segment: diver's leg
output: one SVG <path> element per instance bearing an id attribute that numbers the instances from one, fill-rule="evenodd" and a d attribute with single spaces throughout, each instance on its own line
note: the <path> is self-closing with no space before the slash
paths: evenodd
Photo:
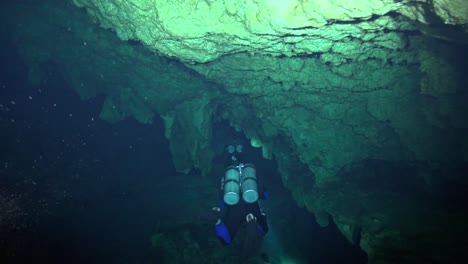
<path id="1" fill-rule="evenodd" d="M 266 234 L 267 233 L 269 229 L 268 225 L 267 218 L 266 214 L 262 211 L 258 217 L 257 218 L 257 222 L 259 226 L 262 230 L 260 230 L 264 233 L 262 234 Z"/>
<path id="2" fill-rule="evenodd" d="M 254 256 L 258 254 L 261 245 L 262 239 L 258 229 L 258 224 L 254 215 L 250 213 L 245 218 L 247 222 L 246 225 L 246 230 L 242 253 L 242 259 L 247 259 Z"/>

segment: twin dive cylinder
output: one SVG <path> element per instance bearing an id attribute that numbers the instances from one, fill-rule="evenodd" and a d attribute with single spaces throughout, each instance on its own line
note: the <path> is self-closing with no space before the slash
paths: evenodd
<path id="1" fill-rule="evenodd" d="M 225 173 L 224 182 L 224 194 L 223 198 L 225 203 L 228 205 L 234 205 L 238 203 L 240 198 L 241 193 L 244 201 L 248 203 L 252 203 L 257 201 L 259 196 L 258 194 L 257 187 L 256 171 L 253 164 L 241 164 L 238 166 L 232 166 L 228 167 Z"/>

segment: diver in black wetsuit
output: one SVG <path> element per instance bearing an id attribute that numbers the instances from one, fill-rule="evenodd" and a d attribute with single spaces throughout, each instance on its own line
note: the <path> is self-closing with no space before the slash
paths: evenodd
<path id="1" fill-rule="evenodd" d="M 226 147 L 227 156 L 226 165 L 228 165 L 224 176 L 221 180 L 221 185 L 220 189 L 222 198 L 219 207 L 214 207 L 213 211 L 217 214 L 218 218 L 215 226 L 216 234 L 225 245 L 230 244 L 234 238 L 239 228 L 245 227 L 245 234 L 243 254 L 244 257 L 249 257 L 253 255 L 258 251 L 263 237 L 268 231 L 267 217 L 260 207 L 257 199 L 268 199 L 268 193 L 259 187 L 257 181 L 255 166 L 251 164 L 243 164 L 241 161 L 243 146 L 239 144 L 234 146 L 230 145 Z"/>

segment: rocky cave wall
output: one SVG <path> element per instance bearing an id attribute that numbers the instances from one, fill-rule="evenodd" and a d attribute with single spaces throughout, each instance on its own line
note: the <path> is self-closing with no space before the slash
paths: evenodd
<path id="1" fill-rule="evenodd" d="M 366 158 L 432 160 L 451 158 L 452 144 L 429 146 L 423 142 L 438 142 L 441 136 L 437 128 L 441 126 L 441 119 L 448 117 L 451 126 L 463 126 L 463 119 L 453 110 L 438 98 L 427 103 L 418 94 L 437 95 L 454 94 L 461 81 L 457 66 L 435 52 L 446 51 L 451 47 L 432 47 L 423 37 L 407 35 L 421 32 L 411 19 L 429 23 L 434 16 L 446 24 L 467 25 L 462 15 L 467 6 L 458 0 L 450 3 L 415 1 L 323 1 L 319 3 L 312 1 L 263 1 L 259 3 L 250 1 L 234 1 L 227 3 L 216 1 L 187 1 L 177 4 L 168 4 L 163 1 L 137 1 L 127 2 L 74 0 L 75 4 L 84 7 L 103 27 L 113 29 L 122 40 L 136 39 L 152 50 L 181 60 L 207 78 L 223 87 L 228 94 L 250 97 L 243 103 L 250 105 L 261 126 L 268 126 L 267 131 L 251 132 L 253 137 L 263 136 L 263 141 L 267 141 L 265 134 L 272 136 L 279 134 L 291 139 L 300 158 L 314 173 L 318 184 L 330 180 L 343 165 Z M 423 76 L 419 88 L 411 89 L 419 84 L 409 82 L 415 79 L 418 65 Z M 228 118 L 234 123 L 242 122 L 242 116 Z M 328 155 L 330 148 L 342 150 Z M 273 153 L 265 143 L 266 153 Z M 433 109 L 421 109 L 430 105 Z M 319 128 L 312 128 L 311 123 Z"/>
<path id="2" fill-rule="evenodd" d="M 15 8 L 28 10 L 26 15 L 10 21 L 22 21 L 6 27 L 15 27 L 21 54 L 29 68 L 29 79 L 32 84 L 46 80 L 45 64 L 52 62 L 60 68 L 72 87 L 84 100 L 97 96 L 106 96 L 100 118 L 113 122 L 131 117 L 148 124 L 157 114 L 164 119 L 174 161 L 178 170 L 186 172 L 192 168 L 199 168 L 205 173 L 210 172 L 213 153 L 210 147 L 212 122 L 225 118 L 261 148 L 265 157 L 277 159 L 284 182 L 298 203 L 314 213 L 319 223 L 326 225 L 329 214 L 343 233 L 352 242 L 359 243 L 375 264 L 388 258 L 388 248 L 414 247 L 409 239 L 417 222 L 425 220 L 431 233 L 447 238 L 436 224 L 447 215 L 418 210 L 420 201 L 415 195 L 385 189 L 376 191 L 362 188 L 357 180 L 345 173 L 365 160 L 379 160 L 394 164 L 401 162 L 413 164 L 416 169 L 406 176 L 427 190 L 437 189 L 435 185 L 451 175 L 448 171 L 457 169 L 468 161 L 468 146 L 465 95 L 466 61 L 457 59 L 466 47 L 464 42 L 454 43 L 453 37 L 431 26 L 449 26 L 466 33 L 468 4 L 463 1 L 376 1 L 178 1 L 112 1 L 74 0 L 75 6 L 84 7 L 96 24 L 90 24 L 85 13 L 68 2 L 45 1 L 42 9 L 35 9 L 19 4 Z M 451 224 L 460 215 L 455 214 L 442 222 Z M 50 34 L 50 28 L 59 29 L 62 34 Z M 422 253 L 414 249 L 410 255 Z M 98 26 L 111 30 L 100 30 Z"/>
<path id="3" fill-rule="evenodd" d="M 83 100 L 105 96 L 102 110 L 99 117 L 112 123 L 131 117 L 143 123 L 151 123 L 157 114 L 165 121 L 166 136 L 171 139 L 171 150 L 175 157 L 174 162 L 179 171 L 187 171 L 195 167 L 209 171 L 212 157 L 211 144 L 212 100 L 218 92 L 215 84 L 203 79 L 197 74 L 175 61 L 155 55 L 137 43 L 126 43 L 119 40 L 112 32 L 100 30 L 97 26 L 90 22 L 88 16 L 70 2 L 45 1 L 39 9 L 29 2 L 5 7 L 5 32 L 15 32 L 20 55 L 28 66 L 28 80 L 32 85 L 47 81 L 48 65 L 53 64 L 60 70 L 70 85 L 80 96 Z M 14 13 L 17 18 L 8 18 Z M 67 19 L 70 15 L 75 19 Z"/>

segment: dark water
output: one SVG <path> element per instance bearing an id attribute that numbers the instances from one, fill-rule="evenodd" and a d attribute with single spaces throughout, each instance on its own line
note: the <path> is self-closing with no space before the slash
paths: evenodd
<path id="1" fill-rule="evenodd" d="M 145 205 L 141 201 L 147 193 L 139 193 L 139 186 L 153 184 L 159 175 L 169 175 L 173 173 L 167 143 L 163 136 L 161 124 L 143 126 L 131 120 L 112 125 L 98 119 L 102 98 L 83 103 L 60 77 L 55 65 L 49 65 L 49 83 L 33 88 L 24 85 L 25 71 L 14 55 L 15 48 L 11 47 L 12 53 L 2 54 L 2 68 L 8 70 L 2 72 L 1 102 L 2 106 L 1 117 L 1 190 L 3 195 L 13 194 L 20 196 L 16 200 L 21 211 L 16 213 L 20 216 L 13 219 L 19 227 L 2 236 L 2 256 L 16 254 L 21 259 L 30 255 L 33 260 L 39 257 L 60 262 L 73 260 L 78 263 L 92 261 L 112 260 L 118 250 L 125 252 L 127 248 L 147 248 L 149 226 L 153 228 L 157 215 L 149 215 L 141 208 L 126 204 Z"/>
<path id="2" fill-rule="evenodd" d="M 178 242 L 182 247 L 198 243 L 202 254 L 215 254 L 219 247 L 206 242 L 215 236 L 210 224 L 196 222 L 192 213 L 178 210 L 183 203 L 189 207 L 200 207 L 199 201 L 186 199 L 204 191 L 197 188 L 213 187 L 212 192 L 216 193 L 217 176 L 208 177 L 206 185 L 197 185 L 199 175 L 195 173 L 187 176 L 177 174 L 173 166 L 167 141 L 164 137 L 164 127 L 161 120 L 156 119 L 152 125 L 143 125 L 131 120 L 110 124 L 98 118 L 103 98 L 81 101 L 62 78 L 56 65 L 47 65 L 47 83 L 34 87 L 26 85 L 26 67 L 19 61 L 15 47 L 5 41 L 1 50 L 0 95 L 0 188 L 2 212 L 0 231 L 0 263 L 174 263 L 162 257 L 165 253 L 151 247 L 150 237 L 156 233 L 164 233 L 169 237 L 178 235 L 178 231 L 188 229 L 193 231 L 190 239 Z M 362 251 L 348 243 L 333 224 L 326 228 L 318 228 L 312 216 L 303 209 L 297 208 L 288 191 L 283 188 L 274 162 L 261 160 L 261 153 L 254 153 L 259 170 L 269 174 L 268 184 L 274 198 L 269 208 L 272 229 L 287 255 L 295 255 L 309 263 L 365 263 L 366 256 Z M 289 233 L 280 232 L 283 228 L 280 220 L 291 215 L 295 216 L 289 220 Z M 189 185 L 185 192 L 179 192 L 183 184 Z M 204 201 L 214 205 L 217 201 Z"/>

